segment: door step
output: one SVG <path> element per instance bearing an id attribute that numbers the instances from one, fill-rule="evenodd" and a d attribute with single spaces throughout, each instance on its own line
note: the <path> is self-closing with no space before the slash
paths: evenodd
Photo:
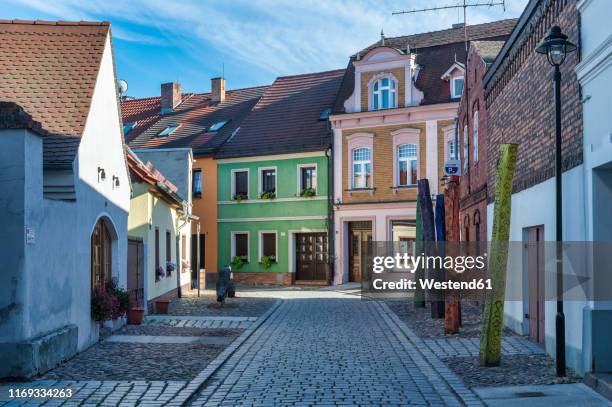
<path id="1" fill-rule="evenodd" d="M 295 280 L 295 285 L 315 286 L 327 286 L 329 285 L 327 281 L 323 280 Z"/>

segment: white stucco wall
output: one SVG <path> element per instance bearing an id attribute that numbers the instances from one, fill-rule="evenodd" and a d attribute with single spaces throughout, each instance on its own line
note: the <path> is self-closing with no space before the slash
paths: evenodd
<path id="1" fill-rule="evenodd" d="M 544 225 L 545 242 L 554 242 L 556 237 L 555 218 L 555 180 L 551 179 L 512 195 L 511 206 L 510 242 L 523 242 L 525 228 Z M 565 241 L 585 241 L 585 210 L 583 196 L 583 165 L 563 173 L 563 233 Z M 566 321 L 566 357 L 568 365 L 582 372 L 582 349 L 583 345 L 582 312 L 586 302 L 582 301 L 564 301 L 564 310 Z M 528 309 L 527 298 L 523 297 L 523 301 L 514 300 L 505 302 L 505 324 L 518 333 L 528 334 L 528 320 L 523 317 Z M 509 258 L 506 285 L 506 292 L 518 293 L 522 292 L 526 294 L 526 287 L 528 283 L 524 277 L 526 272 L 523 267 L 524 258 L 516 255 L 515 249 Z M 554 357 L 555 351 L 555 325 L 556 301 L 545 301 L 545 341 L 546 351 Z M 488 204 L 487 209 L 487 227 L 488 239 L 491 240 L 494 204 Z M 549 243 L 545 249 L 551 248 Z"/>

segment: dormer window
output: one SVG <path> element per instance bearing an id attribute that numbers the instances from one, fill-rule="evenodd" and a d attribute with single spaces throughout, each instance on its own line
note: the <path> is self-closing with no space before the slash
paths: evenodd
<path id="1" fill-rule="evenodd" d="M 166 137 L 170 135 L 176 131 L 181 125 L 180 124 L 178 125 L 172 125 L 167 127 L 158 134 L 158 136 L 162 137 Z"/>
<path id="2" fill-rule="evenodd" d="M 451 98 L 460 98 L 462 94 L 463 84 L 464 84 L 464 80 L 463 76 L 456 76 L 451 79 Z"/>
<path id="3" fill-rule="evenodd" d="M 221 120 L 214 123 L 214 124 L 209 127 L 207 131 L 210 132 L 215 132 L 221 129 L 229 120 Z"/>
<path id="4" fill-rule="evenodd" d="M 397 81 L 390 77 L 383 77 L 373 82 L 371 86 L 371 109 L 375 110 L 393 108 L 397 108 Z"/>

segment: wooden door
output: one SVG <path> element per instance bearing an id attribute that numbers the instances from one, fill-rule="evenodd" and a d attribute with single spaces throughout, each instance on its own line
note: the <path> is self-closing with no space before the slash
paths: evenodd
<path id="1" fill-rule="evenodd" d="M 296 280 L 309 281 L 325 281 L 328 279 L 327 250 L 327 233 L 300 233 L 296 235 Z"/>
<path id="2" fill-rule="evenodd" d="M 361 282 L 363 275 L 362 271 L 368 263 L 371 256 L 371 245 L 372 239 L 371 222 L 352 222 L 349 226 L 349 282 Z"/>
<path id="3" fill-rule="evenodd" d="M 539 343 L 544 343 L 545 335 L 545 286 L 544 263 L 544 229 L 542 226 L 527 228 L 527 240 L 526 249 L 527 253 L 528 281 L 528 312 L 527 316 L 529 323 L 529 334 L 531 338 Z"/>
<path id="4" fill-rule="evenodd" d="M 136 307 L 140 307 L 143 306 L 144 290 L 144 246 L 142 241 L 130 239 L 128 241 L 128 264 L 127 287 L 132 305 Z"/>
<path id="5" fill-rule="evenodd" d="M 91 238 L 91 282 L 92 290 L 96 288 L 104 289 L 106 284 L 112 279 L 112 240 L 111 235 L 103 219 L 100 219 L 95 226 Z"/>

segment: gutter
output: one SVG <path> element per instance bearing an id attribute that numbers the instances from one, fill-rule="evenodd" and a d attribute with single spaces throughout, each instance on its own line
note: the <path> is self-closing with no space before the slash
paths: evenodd
<path id="1" fill-rule="evenodd" d="M 331 283 L 333 284 L 335 271 L 335 242 L 333 210 L 334 179 L 333 174 L 333 167 L 334 163 L 333 158 L 333 132 L 331 129 L 331 121 L 328 120 L 328 133 L 331 137 L 331 141 L 328 148 L 325 151 L 325 155 L 327 159 L 328 193 L 328 219 L 327 223 L 328 227 L 327 235 L 328 243 L 328 251 L 327 255 L 328 265 L 330 272 Z"/>

